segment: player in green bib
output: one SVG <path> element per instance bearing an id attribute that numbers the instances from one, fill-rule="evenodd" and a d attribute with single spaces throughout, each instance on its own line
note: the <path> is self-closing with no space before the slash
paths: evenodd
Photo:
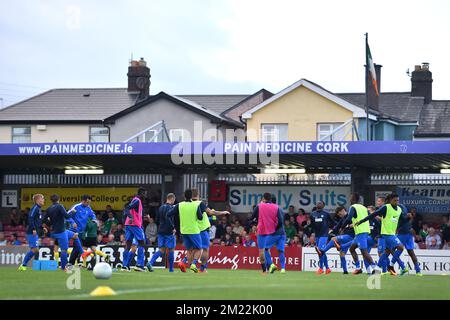
<path id="1" fill-rule="evenodd" d="M 381 237 L 385 240 L 386 248 L 393 252 L 393 256 L 388 269 L 395 276 L 395 271 L 393 267 L 396 262 L 398 263 L 401 269 L 401 276 L 408 272 L 403 262 L 401 261 L 400 256 L 404 250 L 404 246 L 398 238 L 396 234 L 398 223 L 403 214 L 408 214 L 403 212 L 399 204 L 399 196 L 393 192 L 389 198 L 389 203 L 383 206 L 362 220 L 356 223 L 356 227 L 364 223 L 370 219 L 374 219 L 377 215 L 382 218 L 381 223 Z M 380 264 L 384 263 L 384 260 L 387 259 L 390 252 L 387 250 L 380 256 Z"/>
<path id="2" fill-rule="evenodd" d="M 196 264 L 200 258 L 202 245 L 200 233 L 199 223 L 203 218 L 203 213 L 200 209 L 199 203 L 192 200 L 192 189 L 187 189 L 184 193 L 185 201 L 179 203 L 172 208 L 167 214 L 168 217 L 179 216 L 180 226 L 180 230 L 183 240 L 184 245 L 186 248 L 189 261 L 192 261 L 190 268 L 193 272 L 197 273 L 198 271 Z M 179 265 L 182 272 L 185 272 L 185 267 L 182 261 Z"/>
<path id="3" fill-rule="evenodd" d="M 361 265 L 358 259 L 358 256 L 355 249 L 359 247 L 359 248 L 364 259 L 368 264 L 368 273 L 380 273 L 381 269 L 375 264 L 369 253 L 368 246 L 368 239 L 370 232 L 370 226 L 368 221 L 363 219 L 368 218 L 368 211 L 366 207 L 359 203 L 360 197 L 358 193 L 353 193 L 350 198 L 351 205 L 348 211 L 347 219 L 343 223 L 342 227 L 344 227 L 351 223 L 355 233 L 355 237 L 351 246 L 350 249 L 351 254 L 355 263 L 356 268 L 353 272 L 353 274 L 361 274 L 362 272 Z"/>
<path id="4" fill-rule="evenodd" d="M 192 200 L 200 205 L 199 206 L 202 213 L 202 220 L 199 220 L 198 223 L 202 244 L 201 264 L 200 268 L 200 272 L 206 272 L 208 259 L 209 259 L 209 248 L 210 246 L 209 229 L 211 226 L 210 220 L 216 220 L 216 216 L 227 215 L 231 213 L 227 211 L 216 211 L 207 207 L 200 199 L 198 189 L 192 189 Z"/>
<path id="5" fill-rule="evenodd" d="M 87 220 L 86 228 L 85 232 L 81 234 L 80 238 L 81 238 L 84 247 L 89 249 L 81 255 L 82 261 L 82 265 L 85 269 L 86 265 L 88 255 L 94 256 L 94 253 L 104 258 L 106 262 L 109 262 L 109 256 L 105 253 L 98 249 L 97 248 L 98 243 L 97 238 L 98 226 L 96 221 L 91 219 Z"/>

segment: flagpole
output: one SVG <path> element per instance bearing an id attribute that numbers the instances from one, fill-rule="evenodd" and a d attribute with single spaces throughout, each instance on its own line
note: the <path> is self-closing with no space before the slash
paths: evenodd
<path id="1" fill-rule="evenodd" d="M 369 141 L 369 107 L 368 88 L 368 67 L 369 63 L 368 58 L 368 50 L 367 52 L 368 44 L 368 33 L 365 33 L 365 42 L 366 46 L 365 50 L 366 54 L 365 76 L 365 85 L 366 105 L 366 140 Z"/>

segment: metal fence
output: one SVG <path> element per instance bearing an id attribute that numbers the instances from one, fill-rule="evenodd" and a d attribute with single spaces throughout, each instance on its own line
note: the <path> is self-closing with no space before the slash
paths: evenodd
<path id="1" fill-rule="evenodd" d="M 3 184 L 6 185 L 80 185 L 141 185 L 162 184 L 162 176 L 159 174 L 125 174 L 103 175 L 76 175 L 54 174 L 7 174 L 3 176 Z"/>
<path id="2" fill-rule="evenodd" d="M 374 185 L 450 185 L 450 175 L 446 174 L 404 174 L 400 173 L 378 174 L 376 173 L 371 175 L 371 184 Z"/>

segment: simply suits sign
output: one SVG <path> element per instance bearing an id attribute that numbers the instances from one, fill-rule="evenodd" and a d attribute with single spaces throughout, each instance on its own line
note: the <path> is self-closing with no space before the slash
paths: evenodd
<path id="1" fill-rule="evenodd" d="M 318 201 L 324 201 L 326 210 L 332 210 L 339 206 L 348 206 L 351 192 L 350 186 L 289 186 L 267 185 L 260 185 L 256 186 L 230 186 L 229 191 L 229 200 L 232 211 L 240 213 L 252 212 L 252 207 L 260 202 L 265 192 L 269 192 L 275 195 L 279 206 L 284 210 L 287 210 L 291 204 L 297 209 L 302 208 L 306 211 L 311 211 Z"/>

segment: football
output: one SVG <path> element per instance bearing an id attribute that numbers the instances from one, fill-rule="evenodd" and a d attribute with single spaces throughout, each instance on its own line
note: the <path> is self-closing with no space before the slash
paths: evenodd
<path id="1" fill-rule="evenodd" d="M 111 278 L 112 274 L 112 270 L 111 266 L 108 263 L 102 262 L 98 263 L 97 263 L 93 269 L 93 274 L 95 278 L 99 279 L 103 279 L 105 280 Z"/>

